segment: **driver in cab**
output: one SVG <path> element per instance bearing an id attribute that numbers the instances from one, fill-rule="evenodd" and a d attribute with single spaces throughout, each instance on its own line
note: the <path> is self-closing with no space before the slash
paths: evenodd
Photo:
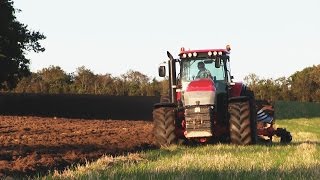
<path id="1" fill-rule="evenodd" d="M 202 78 L 211 78 L 212 80 L 212 76 L 209 70 L 206 69 L 205 66 L 204 62 L 198 62 L 198 66 L 197 64 L 199 71 L 196 77 L 197 79 Z"/>

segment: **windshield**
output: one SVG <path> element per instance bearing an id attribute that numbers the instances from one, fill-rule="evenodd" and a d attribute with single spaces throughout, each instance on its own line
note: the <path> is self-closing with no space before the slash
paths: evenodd
<path id="1" fill-rule="evenodd" d="M 182 81 L 190 81 L 201 78 L 210 78 L 216 81 L 217 80 L 224 80 L 225 78 L 224 68 L 222 62 L 220 68 L 215 68 L 215 63 L 213 59 L 205 59 L 201 58 L 203 59 L 186 59 L 182 60 L 182 64 L 181 75 Z"/>

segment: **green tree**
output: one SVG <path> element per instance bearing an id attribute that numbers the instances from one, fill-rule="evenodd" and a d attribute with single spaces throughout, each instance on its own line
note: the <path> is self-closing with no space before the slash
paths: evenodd
<path id="1" fill-rule="evenodd" d="M 78 68 L 77 67 L 74 83 L 76 93 L 81 94 L 96 94 L 97 86 L 96 78 L 97 76 L 90 70 L 83 66 Z"/>
<path id="2" fill-rule="evenodd" d="M 320 96 L 319 98 L 320 93 L 319 88 L 320 90 L 320 75 L 319 77 L 320 69 L 320 65 L 316 66 L 310 67 L 308 67 L 302 70 L 303 71 L 298 71 L 291 76 L 291 85 L 292 91 L 296 98 L 297 99 L 301 101 L 311 101 L 309 102 L 316 101 L 320 101 Z"/>
<path id="3" fill-rule="evenodd" d="M 35 81 L 39 79 L 37 78 L 38 74 L 36 73 L 31 73 L 31 75 L 26 77 L 23 77 L 17 84 L 14 90 L 14 92 L 19 93 L 41 93 L 41 87 L 39 85 L 38 81 Z"/>
<path id="4" fill-rule="evenodd" d="M 278 100 L 285 100 L 287 101 L 294 100 L 294 95 L 293 97 L 291 89 L 290 86 L 291 88 L 291 83 L 289 79 L 290 78 L 283 77 L 281 77 L 275 80 L 275 85 L 277 89 L 278 93 L 277 101 Z"/>
<path id="5" fill-rule="evenodd" d="M 116 77 L 115 76 L 113 86 L 115 90 L 115 95 L 120 96 L 128 96 L 128 88 L 127 84 L 122 78 Z"/>
<path id="6" fill-rule="evenodd" d="M 251 90 L 255 92 L 256 99 L 258 96 L 260 100 L 261 97 L 260 92 L 260 84 L 261 86 L 260 78 L 255 74 L 252 73 L 250 74 L 246 76 L 245 76 L 244 80 L 245 84 L 247 84 L 250 88 Z"/>
<path id="7" fill-rule="evenodd" d="M 0 3 L 0 68 L 0 89 L 11 89 L 15 87 L 17 83 L 21 78 L 30 74 L 29 66 L 30 60 L 25 57 L 26 53 L 30 51 L 39 52 L 43 52 L 45 49 L 40 45 L 39 41 L 45 39 L 45 36 L 39 32 L 29 30 L 27 25 L 20 23 L 16 18 L 15 14 L 20 11 L 13 7 L 13 0 L 2 0 Z"/>
<path id="8" fill-rule="evenodd" d="M 94 90 L 95 94 L 115 95 L 116 95 L 116 92 L 114 88 L 113 87 L 114 81 L 111 75 L 112 74 L 106 74 L 104 75 L 97 75 L 95 79 L 94 88 L 95 86 Z"/>
<path id="9" fill-rule="evenodd" d="M 146 88 L 149 84 L 149 78 L 145 75 L 138 71 L 129 70 L 126 74 L 121 75 L 122 79 L 123 79 L 128 90 L 128 95 L 131 96 L 140 96 L 147 95 L 147 88 Z"/>
<path id="10" fill-rule="evenodd" d="M 45 68 L 41 70 L 38 74 L 40 78 L 38 82 L 40 83 L 41 91 L 41 92 L 46 93 L 54 94 L 61 93 L 65 93 L 69 92 L 69 86 L 71 83 L 71 77 L 67 74 L 58 66 L 50 66 L 49 68 Z"/>
<path id="11" fill-rule="evenodd" d="M 147 96 L 160 96 L 162 91 L 162 88 L 160 83 L 157 79 L 156 81 L 156 78 L 153 78 L 151 83 L 147 86 Z"/>

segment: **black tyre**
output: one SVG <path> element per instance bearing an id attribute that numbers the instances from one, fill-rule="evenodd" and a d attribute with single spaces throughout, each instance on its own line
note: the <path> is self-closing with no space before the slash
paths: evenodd
<path id="1" fill-rule="evenodd" d="M 253 91 L 249 90 L 246 90 L 246 95 L 249 99 L 250 107 L 250 121 L 251 133 L 252 143 L 250 144 L 256 144 L 257 142 L 257 137 L 258 139 L 257 132 L 257 117 L 256 104 L 255 97 Z"/>
<path id="2" fill-rule="evenodd" d="M 174 108 L 172 107 L 160 107 L 153 110 L 154 131 L 155 139 L 156 139 L 156 143 L 159 147 L 164 146 L 168 146 L 172 144 L 176 143 L 175 126 L 175 115 Z"/>
<path id="3" fill-rule="evenodd" d="M 230 125 L 230 135 L 231 143 L 233 144 L 246 145 L 254 143 L 252 136 L 252 128 L 250 120 L 251 113 L 250 108 L 250 102 L 248 101 L 244 101 L 242 102 L 233 102 L 229 103 L 229 111 L 230 117 L 229 121 Z"/>
<path id="4" fill-rule="evenodd" d="M 277 136 L 280 137 L 280 142 L 283 143 L 290 143 L 292 140 L 292 136 L 290 132 L 285 129 L 281 128 L 277 128 L 276 133 Z"/>

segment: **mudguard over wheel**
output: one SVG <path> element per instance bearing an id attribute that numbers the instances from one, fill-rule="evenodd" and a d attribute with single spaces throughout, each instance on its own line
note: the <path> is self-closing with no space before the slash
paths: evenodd
<path id="1" fill-rule="evenodd" d="M 162 95 L 160 98 L 160 103 L 169 103 L 170 101 L 170 97 L 166 95 Z"/>
<path id="2" fill-rule="evenodd" d="M 229 119 L 230 127 L 230 133 L 231 143 L 233 144 L 246 145 L 255 143 L 253 137 L 255 137 L 254 132 L 253 128 L 252 130 L 250 115 L 251 116 L 250 104 L 248 100 L 244 101 L 234 102 L 229 102 L 229 107 L 230 121 Z"/>
<path id="3" fill-rule="evenodd" d="M 159 107 L 153 110 L 154 132 L 154 133 L 156 141 L 156 144 L 161 147 L 162 146 L 168 146 L 172 144 L 176 143 L 175 126 L 175 115 L 174 108 L 172 107 Z"/>

